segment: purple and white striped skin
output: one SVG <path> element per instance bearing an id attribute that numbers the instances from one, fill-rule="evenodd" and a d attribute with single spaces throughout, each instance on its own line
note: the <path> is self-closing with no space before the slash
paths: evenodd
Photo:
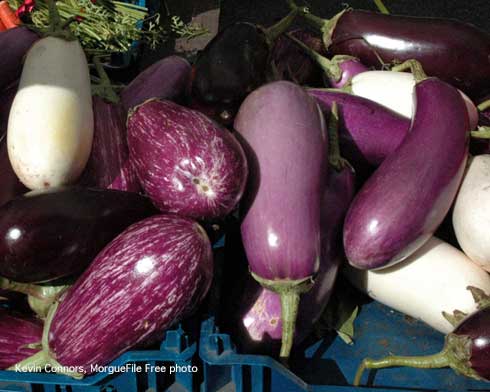
<path id="1" fill-rule="evenodd" d="M 62 365 L 82 367 L 87 375 L 91 373 L 91 365 L 105 365 L 126 351 L 168 328 L 180 320 L 201 302 L 209 289 L 212 278 L 213 262 L 211 245 L 204 230 L 193 220 L 173 215 L 157 215 L 134 224 L 112 241 L 95 259 L 87 270 L 62 298 L 54 314 L 48 333 L 50 356 Z"/>
<path id="2" fill-rule="evenodd" d="M 336 102 L 339 108 L 341 121 L 339 135 L 342 154 L 356 168 L 362 168 L 367 165 L 376 167 L 380 165 L 386 157 L 392 154 L 400 145 L 410 129 L 410 120 L 391 110 L 377 103 L 365 98 L 346 93 L 321 89 L 307 89 L 308 93 L 316 98 L 325 115 L 330 112 L 333 102 Z"/>
<path id="3" fill-rule="evenodd" d="M 294 344 L 299 344 L 312 332 L 313 326 L 318 320 L 323 312 L 329 300 L 337 274 L 339 266 L 344 257 L 341 238 L 342 234 L 343 219 L 355 194 L 355 173 L 348 165 L 338 171 L 331 168 L 326 189 L 324 193 L 322 205 L 322 252 L 319 271 L 315 279 L 315 283 L 310 291 L 302 295 L 300 303 L 294 339 Z M 252 296 L 259 290 L 260 292 L 255 302 L 244 314 L 240 320 L 242 333 L 246 335 L 246 339 L 257 345 L 270 344 L 266 339 L 280 340 L 282 335 L 281 304 L 279 295 L 256 284 L 250 284 L 248 290 L 243 293 L 243 301 Z"/>
<path id="4" fill-rule="evenodd" d="M 244 205 L 245 211 L 241 229 L 243 242 L 251 270 L 260 283 L 275 291 L 281 291 L 283 319 L 283 344 L 280 355 L 287 358 L 291 349 L 296 315 L 300 292 L 307 290 L 314 274 L 318 271 L 321 251 L 321 226 L 320 221 L 322 198 L 327 176 L 328 164 L 328 139 L 323 115 L 315 99 L 309 96 L 304 89 L 290 82 L 279 81 L 265 85 L 249 95 L 241 106 L 234 125 L 249 160 L 250 176 L 247 195 Z"/>
<path id="5" fill-rule="evenodd" d="M 175 213 L 197 219 L 207 220 L 224 217 L 234 209 L 243 194 L 248 174 L 247 162 L 243 149 L 231 133 L 202 114 L 169 101 L 155 99 L 146 102 L 135 109 L 128 119 L 128 139 L 131 163 L 135 169 L 144 191 L 161 211 Z"/>
<path id="6" fill-rule="evenodd" d="M 147 100 L 153 98 L 157 98 L 173 100 L 179 99 L 185 96 L 190 83 L 192 68 L 188 61 L 181 57 L 173 55 L 165 58 L 151 65 L 137 76 L 129 85 L 125 87 L 121 93 L 121 102 L 126 112 L 141 104 Z"/>
<path id="7" fill-rule="evenodd" d="M 43 329 L 43 325 L 41 321 L 33 317 L 29 317 L 11 312 L 3 308 L 0 308 L 0 369 L 4 370 L 37 353 L 41 349 L 29 348 L 25 346 L 30 345 L 41 344 Z"/>
<path id="8" fill-rule="evenodd" d="M 414 92 L 416 110 L 410 131 L 398 149 L 386 159 L 364 185 L 353 202 L 346 217 L 344 229 L 344 245 L 349 264 L 360 269 L 377 269 L 389 266 L 401 261 L 410 255 L 427 241 L 444 219 L 455 197 L 463 176 L 468 154 L 469 131 L 467 110 L 459 92 L 451 86 L 435 78 L 429 78 L 417 83 Z"/>
<path id="9" fill-rule="evenodd" d="M 93 96 L 94 124 L 94 136 L 91 155 L 85 169 L 79 182 L 80 185 L 84 186 L 118 190 L 132 192 L 139 192 L 141 189 L 135 170 L 130 164 L 126 122 L 126 113 L 120 104 L 105 102 L 101 97 Z"/>
<path id="10" fill-rule="evenodd" d="M 343 56 L 338 56 L 340 60 L 336 60 L 335 56 L 332 60 L 337 64 L 341 71 L 341 78 L 337 80 L 333 78 L 329 77 L 328 79 L 331 87 L 336 88 L 342 88 L 349 84 L 352 78 L 358 74 L 368 71 L 369 69 L 356 58 L 350 58 Z"/>
<path id="11" fill-rule="evenodd" d="M 38 40 L 39 36 L 25 27 L 17 27 L 0 33 L 0 49 L 3 54 L 0 58 L 0 90 L 2 90 L 19 78 L 21 73 L 24 59 L 32 44 Z"/>

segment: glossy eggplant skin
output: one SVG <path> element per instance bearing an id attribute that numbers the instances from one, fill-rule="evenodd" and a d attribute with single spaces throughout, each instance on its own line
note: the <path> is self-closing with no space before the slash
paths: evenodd
<path id="1" fill-rule="evenodd" d="M 380 68 L 382 65 L 377 55 L 386 63 L 415 59 L 419 61 L 428 75 L 437 77 L 455 86 L 473 98 L 484 95 L 490 88 L 490 35 L 472 25 L 449 19 L 387 15 L 363 10 L 349 10 L 341 15 L 332 33 L 330 51 L 335 54 L 346 54 L 359 58 L 364 65 Z"/>
<path id="2" fill-rule="evenodd" d="M 416 110 L 410 131 L 398 149 L 385 160 L 368 180 L 356 196 L 347 214 L 344 227 L 344 245 L 349 264 L 360 269 L 376 269 L 390 266 L 407 258 L 428 240 L 446 216 L 455 197 L 463 176 L 468 154 L 469 135 L 468 116 L 464 101 L 459 93 L 455 88 L 436 78 L 428 78 L 416 84 L 415 89 Z"/>
<path id="3" fill-rule="evenodd" d="M 81 273 L 89 264 L 101 249 L 129 225 L 156 213 L 152 204 L 146 197 L 133 193 L 111 190 L 104 190 L 92 188 L 70 187 L 30 193 L 10 201 L 0 208 L 0 275 L 15 281 L 29 283 L 44 282 Z"/>
<path id="4" fill-rule="evenodd" d="M 8 156 L 7 141 L 6 135 L 0 137 L 0 206 L 18 196 L 29 191 L 20 181 L 13 170 Z"/>
<path id="5" fill-rule="evenodd" d="M 473 313 L 461 322 L 452 333 L 453 334 L 459 336 L 465 336 L 471 338 L 471 343 L 469 363 L 472 369 L 478 373 L 478 375 L 488 381 L 490 381 L 490 312 L 490 307 L 486 307 Z"/>

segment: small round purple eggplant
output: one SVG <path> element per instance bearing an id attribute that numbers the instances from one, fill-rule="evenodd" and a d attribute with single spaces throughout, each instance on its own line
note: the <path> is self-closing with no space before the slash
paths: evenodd
<path id="1" fill-rule="evenodd" d="M 134 224 L 116 238 L 97 256 L 88 269 L 66 293 L 48 317 L 48 341 L 42 352 L 24 361 L 21 365 L 27 365 L 33 362 L 55 364 L 75 368 L 79 371 L 70 375 L 77 378 L 94 372 L 93 366 L 104 366 L 123 353 L 161 333 L 186 316 L 202 301 L 211 284 L 213 267 L 212 248 L 204 229 L 191 219 L 170 215 L 158 215 Z"/>
<path id="2" fill-rule="evenodd" d="M 190 83 L 192 69 L 188 61 L 181 57 L 177 56 L 169 56 L 153 64 L 137 76 L 129 85 L 125 87 L 121 93 L 121 102 L 126 112 L 147 100 L 153 98 L 157 98 L 173 100 L 178 100 L 182 98 L 187 94 L 187 90 Z"/>
<path id="3" fill-rule="evenodd" d="M 157 212 L 148 198 L 135 193 L 91 188 L 70 187 L 31 192 L 11 201 L 0 207 L 0 275 L 17 282 L 31 283 L 44 282 L 81 273 L 88 265 L 100 250 L 128 226 Z"/>
<path id="4" fill-rule="evenodd" d="M 40 351 L 43 329 L 43 325 L 41 321 L 33 317 L 29 317 L 13 313 L 3 308 L 0 308 L 0 369 L 3 370 L 13 366 Z M 40 347 L 36 348 L 37 344 Z"/>
<path id="5" fill-rule="evenodd" d="M 116 103 L 105 102 L 102 98 L 95 96 L 93 100 L 94 122 L 94 136 L 91 155 L 80 180 L 79 184 L 83 186 L 94 187 L 104 189 L 111 189 L 132 192 L 139 192 L 141 188 L 136 174 L 130 163 L 127 138 L 126 113 L 122 106 Z"/>
<path id="6" fill-rule="evenodd" d="M 479 380 L 490 381 L 490 306 L 484 306 L 466 317 L 458 323 L 453 331 L 446 336 L 445 341 L 445 346 L 441 352 L 430 356 L 415 356 L 411 357 L 401 356 L 389 356 L 379 360 L 365 359 L 359 367 L 355 377 L 354 384 L 356 387 L 360 384 L 363 373 L 365 369 L 379 369 L 398 366 L 420 368 L 437 368 L 450 367 L 459 374 Z M 471 290 L 479 290 L 475 288 L 467 287 Z"/>
<path id="7" fill-rule="evenodd" d="M 283 336 L 281 357 L 288 357 L 291 349 L 300 295 L 311 288 L 313 276 L 318 272 L 321 250 L 321 225 L 320 219 L 322 199 L 327 177 L 328 163 L 328 139 L 323 115 L 315 99 L 307 94 L 305 90 L 291 82 L 279 81 L 265 85 L 249 95 L 241 106 L 235 122 L 235 128 L 247 155 L 250 169 L 250 177 L 247 196 L 244 200 L 244 217 L 241 227 L 243 242 L 253 277 L 263 286 L 281 294 L 283 323 Z"/>
<path id="8" fill-rule="evenodd" d="M 378 269 L 398 263 L 413 253 L 429 239 L 445 217 L 455 197 L 463 176 L 468 154 L 469 130 L 467 110 L 463 99 L 457 89 L 436 78 L 426 78 L 416 83 L 414 94 L 416 103 L 414 118 L 409 132 L 398 149 L 384 161 L 359 191 L 350 208 L 345 221 L 344 230 L 344 245 L 349 264 L 360 269 Z"/>
<path id="9" fill-rule="evenodd" d="M 128 139 L 131 162 L 135 169 L 143 189 L 160 211 L 175 213 L 197 219 L 208 220 L 224 217 L 234 209 L 244 192 L 248 171 L 246 158 L 241 146 L 230 132 L 200 113 L 168 101 L 153 99 L 139 106 L 130 115 L 128 121 Z"/>

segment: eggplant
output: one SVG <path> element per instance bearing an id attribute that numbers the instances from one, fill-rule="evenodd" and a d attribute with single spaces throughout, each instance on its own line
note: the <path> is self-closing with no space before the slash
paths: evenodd
<path id="1" fill-rule="evenodd" d="M 340 148 L 344 157 L 358 170 L 364 170 L 366 166 L 377 167 L 401 145 L 410 128 L 410 120 L 375 102 L 351 94 L 323 89 L 307 89 L 308 93 L 317 100 L 325 115 L 330 112 L 333 102 L 338 104 L 340 112 L 340 128 L 339 132 Z"/>
<path id="2" fill-rule="evenodd" d="M 8 126 L 8 121 L 10 110 L 18 88 L 18 79 L 8 86 L 4 88 L 0 95 L 0 139 L 6 134 Z"/>
<path id="3" fill-rule="evenodd" d="M 21 73 L 24 58 L 30 48 L 39 38 L 39 36 L 27 28 L 22 26 L 0 32 L 0 47 L 3 54 L 0 59 L 0 91 L 4 90 L 5 88 L 18 79 Z"/>
<path id="4" fill-rule="evenodd" d="M 490 88 L 490 35 L 474 26 L 451 19 L 389 15 L 363 10 L 348 9 L 341 12 L 329 20 L 324 20 L 308 13 L 302 13 L 305 18 L 323 32 L 323 41 L 332 54 L 350 55 L 359 58 L 364 65 L 380 68 L 386 64 L 414 59 L 419 61 L 428 75 L 437 77 L 455 86 L 473 98 L 484 95 Z"/>
<path id="5" fill-rule="evenodd" d="M 265 85 L 249 95 L 241 106 L 235 122 L 235 128 L 247 155 L 250 169 L 250 179 L 244 203 L 243 220 L 241 226 L 242 237 L 252 275 L 263 286 L 281 294 L 283 330 L 281 357 L 288 357 L 292 346 L 295 322 L 301 293 L 311 289 L 313 276 L 318 272 L 321 254 L 321 224 L 320 220 L 322 197 L 326 182 L 328 166 L 328 140 L 323 115 L 315 99 L 307 94 L 305 90 L 291 82 L 279 81 Z"/>
<path id="6" fill-rule="evenodd" d="M 0 137 L 0 184 L 1 182 L 0 191 L 0 207 L 14 198 L 23 194 L 24 193 L 29 191 L 20 181 L 16 175 L 12 167 L 8 156 L 7 139 L 6 135 Z"/>
<path id="7" fill-rule="evenodd" d="M 152 99 L 137 107 L 130 115 L 128 121 L 128 139 L 131 163 L 135 169 L 141 185 L 145 192 L 160 211 L 175 213 L 197 219 L 210 220 L 224 217 L 234 209 L 244 192 L 248 171 L 246 158 L 242 148 L 232 134 L 202 114 L 169 101 Z"/>
<path id="8" fill-rule="evenodd" d="M 79 184 L 83 186 L 118 190 L 132 192 L 139 192 L 141 189 L 136 173 L 129 160 L 129 149 L 127 139 L 126 112 L 122 106 L 117 103 L 107 102 L 102 98 L 95 96 L 93 100 L 94 122 L 94 136 L 91 154 L 88 162 L 80 180 Z"/>
<path id="9" fill-rule="evenodd" d="M 469 315 L 462 313 L 457 313 L 451 317 L 457 323 L 454 331 L 446 335 L 444 348 L 441 352 L 428 356 L 417 356 L 409 357 L 392 355 L 379 360 L 365 359 L 359 367 L 353 384 L 358 387 L 365 369 L 379 369 L 396 366 L 401 366 L 419 368 L 437 368 L 450 367 L 459 374 L 482 381 L 490 381 L 490 313 L 489 298 L 483 291 L 471 286 L 467 286 L 478 302 L 486 303 L 477 310 Z"/>
<path id="10" fill-rule="evenodd" d="M 192 68 L 188 61 L 181 57 L 173 55 L 165 58 L 153 64 L 142 72 L 127 86 L 121 91 L 121 102 L 126 112 L 152 98 L 159 98 L 179 101 L 186 96 L 191 77 Z"/>
<path id="11" fill-rule="evenodd" d="M 0 308 L 0 369 L 4 370 L 15 365 L 25 359 L 40 351 L 41 342 L 43 329 L 43 325 L 41 321 L 35 318 L 22 315 Z"/>
<path id="12" fill-rule="evenodd" d="M 203 228 L 191 219 L 170 215 L 157 215 L 132 225 L 115 239 L 97 256 L 88 269 L 62 297 L 58 306 L 53 308 L 45 327 L 48 340 L 44 345 L 43 351 L 21 363 L 21 367 L 34 363 L 59 364 L 66 367 L 73 367 L 77 371 L 70 376 L 81 377 L 94 372 L 94 366 L 104 366 L 123 353 L 170 327 L 187 315 L 201 302 L 209 289 L 212 278 L 213 265 L 211 244 Z"/>
<path id="13" fill-rule="evenodd" d="M 274 42 L 291 24 L 300 10 L 297 7 L 272 27 L 266 28 L 251 23 L 241 22 L 228 25 L 213 38 L 199 55 L 194 66 L 194 75 L 192 85 L 192 96 L 197 100 L 205 104 L 214 106 L 219 113 L 223 105 L 230 111 L 236 110 L 244 98 L 251 92 L 266 82 L 270 72 L 269 65 Z"/>
<path id="14" fill-rule="evenodd" d="M 152 215 L 157 212 L 150 201 L 146 197 L 133 193 L 111 190 L 104 190 L 92 188 L 69 187 L 32 192 L 10 201 L 0 208 L 0 275 L 17 282 L 30 283 L 44 282 L 81 273 L 103 247 L 131 224 Z"/>

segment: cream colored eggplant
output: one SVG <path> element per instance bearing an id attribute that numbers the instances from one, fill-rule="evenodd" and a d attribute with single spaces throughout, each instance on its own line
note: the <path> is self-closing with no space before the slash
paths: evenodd
<path id="1" fill-rule="evenodd" d="M 473 157 L 470 160 L 462 184 L 455 202 L 452 218 L 454 230 L 459 244 L 468 257 L 487 271 L 490 271 L 490 155 L 486 154 Z"/>
<path id="2" fill-rule="evenodd" d="M 440 332 L 447 333 L 453 331 L 453 326 L 448 322 L 441 312 L 452 314 L 455 309 L 469 314 L 478 308 L 467 286 L 473 286 L 490 293 L 490 275 L 474 263 L 459 250 L 436 237 L 432 237 L 429 241 L 405 261 L 389 268 L 377 271 L 358 270 L 348 266 L 345 270 L 347 277 L 357 288 L 366 293 L 372 298 L 392 308 L 424 322 Z"/>
<path id="3" fill-rule="evenodd" d="M 26 56 L 19 87 L 10 112 L 7 137 L 9 158 L 15 172 L 21 181 L 30 189 L 39 189 L 69 184 L 76 181 L 85 167 L 91 151 L 93 136 L 93 118 L 89 71 L 87 61 L 81 46 L 77 40 L 69 41 L 53 37 L 47 37 L 34 44 Z"/>

